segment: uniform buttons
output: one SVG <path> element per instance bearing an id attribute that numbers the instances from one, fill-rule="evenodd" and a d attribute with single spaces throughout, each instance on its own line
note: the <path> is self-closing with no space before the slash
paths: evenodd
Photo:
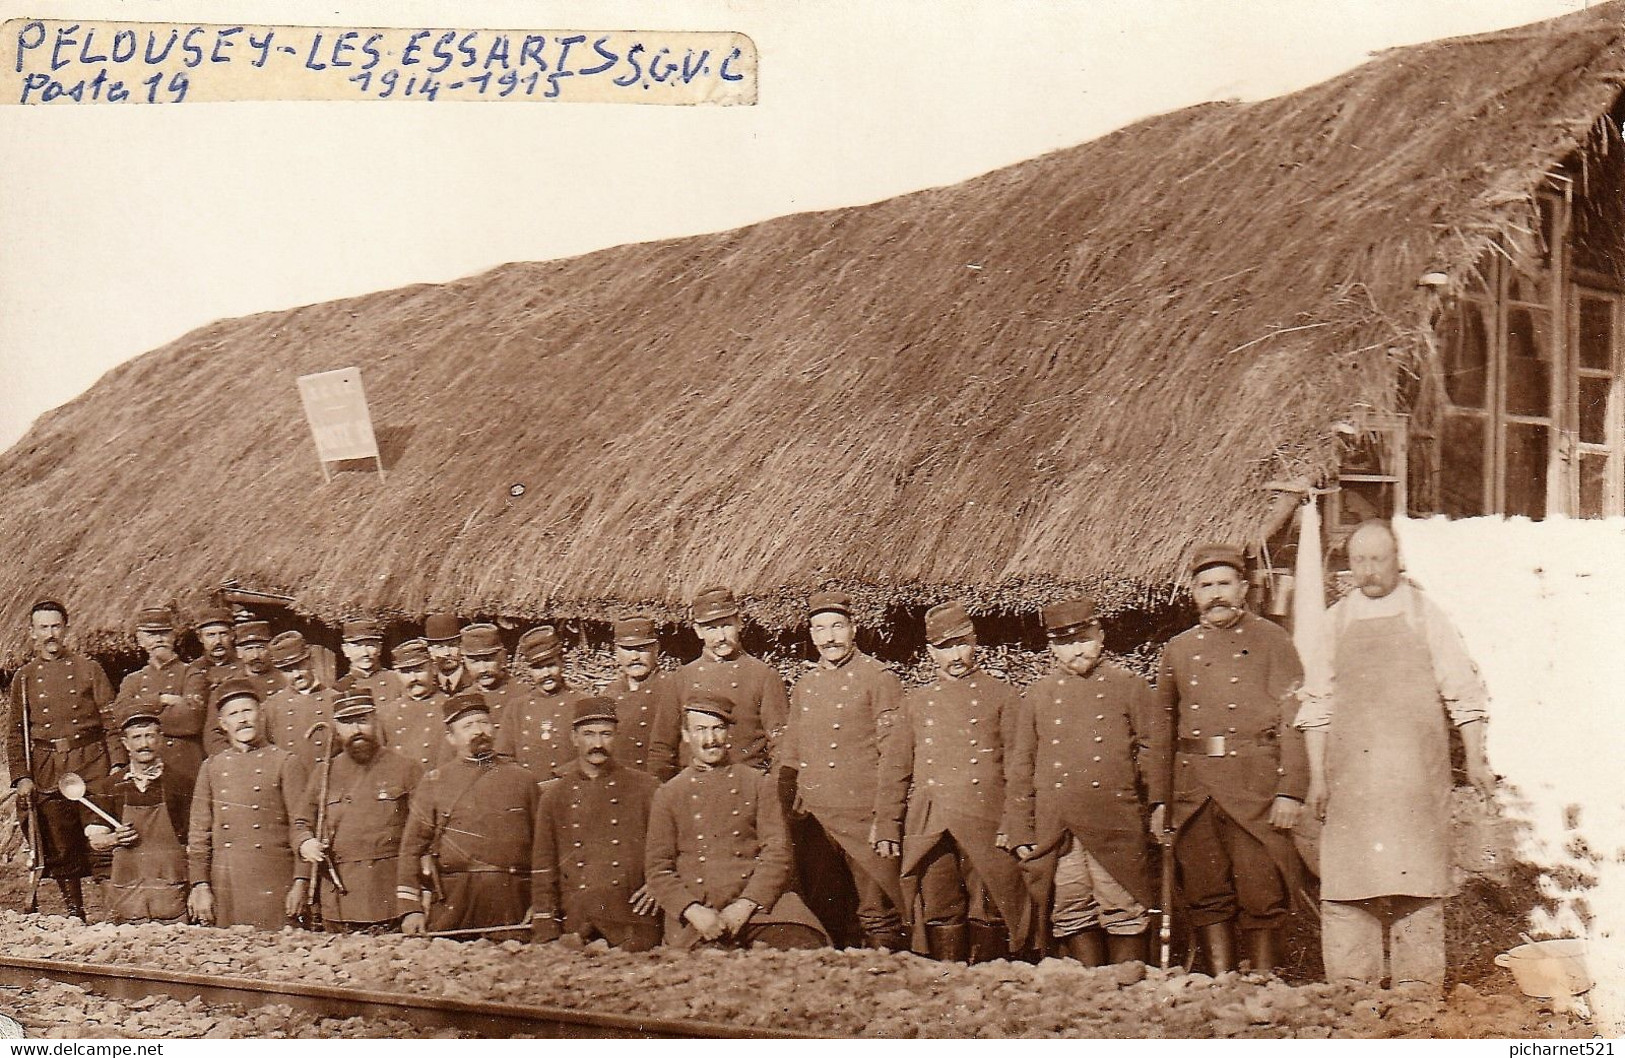
<path id="1" fill-rule="evenodd" d="M 1103 736 L 1095 736 L 1093 740 L 1094 742 L 1098 743 L 1103 741 Z"/>
<path id="2" fill-rule="evenodd" d="M 1236 757 L 1238 752 L 1233 750 L 1229 752 L 1229 757 Z"/>
<path id="3" fill-rule="evenodd" d="M 1093 762 L 1100 762 L 1102 758 L 1097 755 L 1093 757 Z"/>
<path id="4" fill-rule="evenodd" d="M 974 725 L 978 722 L 978 718 L 974 717 L 969 718 L 969 723 Z M 977 704 L 975 700 L 972 700 L 971 704 L 973 705 Z"/>
<path id="5" fill-rule="evenodd" d="M 969 762 L 971 765 L 975 765 L 979 762 L 977 758 L 970 758 Z"/>
<path id="6" fill-rule="evenodd" d="M 702 863 L 706 862 L 706 857 L 702 855 L 698 857 L 698 862 Z"/>
<path id="7" fill-rule="evenodd" d="M 735 830 L 731 833 L 736 837 L 740 835 L 740 831 L 739 830 Z"/>
<path id="8" fill-rule="evenodd" d="M 1062 762 L 1057 761 L 1053 763 L 1053 767 L 1058 768 L 1062 768 Z"/>
<path id="9" fill-rule="evenodd" d="M 611 839 L 610 844 L 615 845 L 620 845 L 620 839 Z"/>
<path id="10" fill-rule="evenodd" d="M 832 728 L 836 730 L 840 730 L 840 724 L 837 722 L 832 724 Z"/>
<path id="11" fill-rule="evenodd" d="M 829 748 L 833 750 L 838 748 L 838 743 L 832 742 Z"/>
<path id="12" fill-rule="evenodd" d="M 1052 739 L 1052 745 L 1059 745 L 1062 741 L 1059 739 Z"/>
<path id="13" fill-rule="evenodd" d="M 1226 730 L 1230 733 L 1234 733 L 1238 730 L 1234 727 L 1230 727 Z"/>
<path id="14" fill-rule="evenodd" d="M 1092 781 L 1090 785 L 1094 788 L 1098 788 L 1101 785 L 1099 781 Z"/>
<path id="15" fill-rule="evenodd" d="M 620 865 L 618 861 L 612 861 L 611 867 L 619 867 Z"/>
<path id="16" fill-rule="evenodd" d="M 256 823 L 252 825 L 252 829 L 260 829 L 262 824 Z"/>
<path id="17" fill-rule="evenodd" d="M 979 778 L 972 778 L 971 781 L 972 785 L 977 785 L 981 782 Z"/>
<path id="18" fill-rule="evenodd" d="M 224 848 L 231 848 L 233 843 L 229 842 L 224 842 L 223 845 Z"/>
<path id="19" fill-rule="evenodd" d="M 828 762 L 828 767 L 833 768 L 837 767 L 837 762 L 835 761 Z"/>
<path id="20" fill-rule="evenodd" d="M 1239 676 L 1232 676 L 1228 679 L 1232 684 L 1239 683 Z"/>
<path id="21" fill-rule="evenodd" d="M 1055 704 L 1060 705 L 1064 704 L 1062 698 L 1057 697 L 1055 700 Z M 1058 724 L 1062 721 L 1058 718 L 1055 722 Z"/>
<path id="22" fill-rule="evenodd" d="M 1101 721 L 1105 719 L 1104 714 L 1097 714 L 1096 719 L 1097 721 Z"/>
<path id="23" fill-rule="evenodd" d="M 1199 729 L 1192 729 L 1192 737 L 1198 737 L 1202 734 Z"/>
<path id="24" fill-rule="evenodd" d="M 574 842 L 574 847 L 580 848 L 583 847 L 583 842 L 579 841 Z"/>
<path id="25" fill-rule="evenodd" d="M 262 847 L 260 843 L 255 843 L 253 847 L 256 849 L 260 849 Z"/>
<path id="26" fill-rule="evenodd" d="M 1057 781 L 1053 786 L 1057 789 L 1061 789 L 1063 784 Z"/>
<path id="27" fill-rule="evenodd" d="M 1226 707 L 1232 710 L 1236 709 L 1237 707 L 1235 703 L 1229 703 Z"/>

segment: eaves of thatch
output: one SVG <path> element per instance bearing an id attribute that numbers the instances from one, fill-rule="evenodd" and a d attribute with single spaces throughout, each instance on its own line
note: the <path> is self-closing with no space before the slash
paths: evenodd
<path id="1" fill-rule="evenodd" d="M 1342 77 L 1274 101 L 1188 108 L 967 182 L 873 204 L 554 262 L 512 264 L 454 284 L 420 286 L 212 324 L 113 370 L 81 398 L 45 416 L 0 462 L 1 613 L 15 614 L 2 643 L 15 661 L 30 598 L 54 592 L 75 608 L 80 639 L 108 646 L 149 599 L 191 603 L 226 578 L 297 595 L 299 609 L 327 621 L 357 612 L 602 618 L 639 605 L 672 619 L 695 588 L 729 582 L 770 627 L 793 622 L 795 593 L 831 580 L 856 588 L 871 611 L 961 593 L 983 610 L 1027 611 L 1069 586 L 1090 584 L 1118 609 L 1166 591 L 1196 541 L 1256 539 L 1271 504 L 1267 480 L 1321 475 L 1336 464 L 1336 423 L 1357 407 L 1392 408 L 1401 379 L 1427 366 L 1428 324 L 1440 293 L 1416 284 L 1426 270 L 1462 278 L 1492 241 L 1528 231 L 1532 195 L 1549 168 L 1582 150 L 1625 75 L 1625 11 L 1611 3 L 1536 27 L 1391 51 Z M 361 367 L 390 473 L 320 475 L 293 379 L 352 364 Z"/>

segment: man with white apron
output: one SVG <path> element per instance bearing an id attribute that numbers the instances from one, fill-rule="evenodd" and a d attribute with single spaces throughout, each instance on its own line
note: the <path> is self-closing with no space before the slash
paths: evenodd
<path id="1" fill-rule="evenodd" d="M 1457 724 L 1463 737 L 1469 780 L 1488 798 L 1495 784 L 1484 751 L 1488 693 L 1456 631 L 1440 609 L 1400 576 L 1397 541 L 1385 522 L 1367 522 L 1350 539 L 1348 555 L 1358 586 L 1328 611 L 1332 683 L 1307 700 L 1296 722 L 1305 732 L 1311 772 L 1309 807 L 1325 816 L 1320 842 L 1323 951 L 1327 981 L 1379 982 L 1383 975 L 1383 933 L 1388 929 L 1390 986 L 1442 990 L 1445 968 L 1443 897 L 1453 895 L 1450 822 L 1451 786 L 1448 723 Z"/>
<path id="2" fill-rule="evenodd" d="M 186 841 L 191 802 L 196 780 L 196 766 L 185 750 L 170 760 L 163 755 L 170 743 L 162 729 L 163 704 L 154 696 L 125 703 L 119 715 L 121 741 L 130 758 L 127 769 L 94 784 L 89 794 L 94 804 L 122 822 L 116 830 L 88 807 L 82 808 L 88 842 L 95 852 L 111 852 L 111 872 L 104 899 L 114 922 L 183 922 L 187 911 L 188 883 Z"/>

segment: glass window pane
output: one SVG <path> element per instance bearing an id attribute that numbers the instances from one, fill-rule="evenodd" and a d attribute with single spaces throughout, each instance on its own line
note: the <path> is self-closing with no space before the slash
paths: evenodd
<path id="1" fill-rule="evenodd" d="M 1604 370 L 1613 370 L 1613 304 L 1605 299 L 1582 296 L 1579 300 L 1579 324 L 1577 338 L 1580 367 Z"/>
<path id="2" fill-rule="evenodd" d="M 1605 504 L 1606 478 L 1609 457 L 1599 453 L 1582 453 L 1580 457 L 1579 512 L 1580 517 L 1595 518 L 1606 516 Z"/>
<path id="3" fill-rule="evenodd" d="M 1506 503 L 1504 513 L 1508 515 L 1524 515 L 1537 520 L 1543 519 L 1546 511 L 1549 429 L 1546 425 L 1510 423 L 1505 426 L 1506 451 L 1504 487 Z"/>
<path id="4" fill-rule="evenodd" d="M 1523 307 L 1509 307 L 1507 313 L 1507 336 L 1506 411 L 1510 414 L 1546 417 L 1551 416 L 1549 321 L 1547 312 Z"/>
<path id="5" fill-rule="evenodd" d="M 1579 381 L 1579 433 L 1581 442 L 1593 444 L 1607 444 L 1607 406 L 1613 379 L 1602 377 L 1580 377 Z"/>
<path id="6" fill-rule="evenodd" d="M 1447 414 L 1444 419 L 1440 451 L 1440 512 L 1451 517 L 1469 517 L 1488 514 L 1484 481 L 1487 447 L 1486 421 L 1478 417 Z"/>
<path id="7" fill-rule="evenodd" d="M 1538 262 L 1526 260 L 1508 268 L 1508 300 L 1531 302 L 1545 304 L 1548 299 L 1548 281 L 1549 273 L 1542 271 Z"/>
<path id="8" fill-rule="evenodd" d="M 1450 402 L 1461 407 L 1482 408 L 1486 406 L 1487 369 L 1489 341 L 1486 321 L 1487 305 L 1465 300 L 1459 302 L 1441 329 L 1446 389 Z"/>

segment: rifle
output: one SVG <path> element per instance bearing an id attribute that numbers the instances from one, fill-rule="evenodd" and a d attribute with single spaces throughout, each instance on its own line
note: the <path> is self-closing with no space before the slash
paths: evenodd
<path id="1" fill-rule="evenodd" d="M 1159 966 L 1164 969 L 1170 968 L 1171 960 L 1172 923 L 1172 905 L 1174 900 L 1175 866 L 1172 831 L 1165 822 L 1162 834 L 1157 839 L 1160 849 L 1161 879 L 1159 929 Z M 1166 804 L 1163 811 L 1169 811 Z"/>
<path id="2" fill-rule="evenodd" d="M 319 729 L 327 732 L 322 757 L 314 824 L 314 835 L 319 842 L 325 842 L 324 832 L 326 824 L 326 799 L 329 789 L 332 761 L 332 728 L 324 721 L 316 721 L 304 734 L 305 740 L 310 740 Z M 324 870 L 335 891 L 341 895 L 347 892 L 333 862 L 324 849 L 322 860 L 309 865 L 306 892 L 306 921 L 314 924 L 318 905 L 318 888 Z"/>
<path id="3" fill-rule="evenodd" d="M 26 814 L 28 826 L 28 866 L 30 881 L 24 912 L 32 914 L 38 912 L 38 890 L 44 876 L 45 867 L 42 844 L 42 828 L 36 797 L 31 793 L 26 797 L 19 796 L 20 806 L 19 820 Z M 20 682 L 21 737 L 25 770 L 32 783 L 33 779 L 31 720 L 28 698 L 28 687 L 26 671 L 19 671 L 16 677 Z"/>

